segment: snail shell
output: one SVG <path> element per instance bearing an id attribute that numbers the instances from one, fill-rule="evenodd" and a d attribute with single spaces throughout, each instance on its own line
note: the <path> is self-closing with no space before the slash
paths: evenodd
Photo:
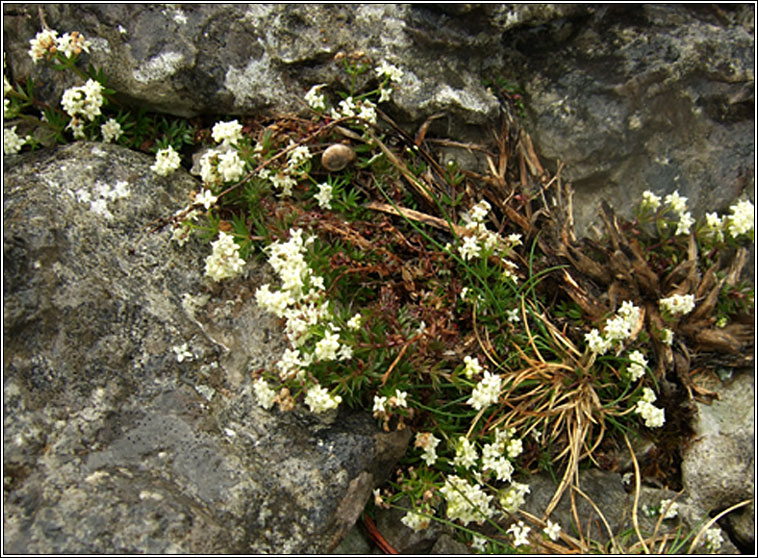
<path id="1" fill-rule="evenodd" d="M 356 159 L 356 152 L 350 147 L 343 144 L 334 144 L 327 148 L 322 155 L 321 161 L 324 168 L 330 172 L 334 172 L 342 170 Z"/>

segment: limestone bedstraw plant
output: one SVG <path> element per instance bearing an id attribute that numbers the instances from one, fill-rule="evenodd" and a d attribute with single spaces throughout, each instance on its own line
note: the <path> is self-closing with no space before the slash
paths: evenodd
<path id="1" fill-rule="evenodd" d="M 194 141 L 193 127 L 185 120 L 152 115 L 142 108 L 134 112 L 114 99 L 114 90 L 107 88 L 107 77 L 103 70 L 94 68 L 91 64 L 84 70 L 81 58 L 87 56 L 92 43 L 78 31 L 60 34 L 55 29 L 43 29 L 31 40 L 28 54 L 35 64 L 45 64 L 55 70 L 71 75 L 80 83 L 65 90 L 58 105 L 52 105 L 37 99 L 35 92 L 35 85 L 31 77 L 24 83 L 11 83 L 5 75 L 5 57 L 4 62 L 4 118 L 14 124 L 3 134 L 8 136 L 4 143 L 5 153 L 18 153 L 27 144 L 31 149 L 80 139 L 117 143 L 126 147 L 165 155 L 166 149 L 171 148 L 177 153 Z M 156 165 L 157 172 L 164 174 L 177 167 L 176 161 L 169 157 Z M 31 131 L 23 139 L 15 133 L 17 128 Z"/>
<path id="2" fill-rule="evenodd" d="M 404 509 L 403 524 L 416 531 L 436 523 L 454 526 L 461 540 L 482 552 L 582 550 L 558 524 L 529 517 L 523 509 L 530 495 L 529 474 L 544 468 L 561 479 L 546 516 L 566 490 L 577 488 L 579 464 L 603 451 L 607 440 L 644 427 L 653 437 L 677 425 L 658 383 L 674 361 L 715 343 L 701 332 L 719 329 L 718 341 L 733 353 L 751 333 L 742 320 L 753 298 L 738 281 L 742 244 L 753 239 L 753 204 L 743 199 L 727 215 L 695 220 L 678 192 L 663 197 L 646 191 L 635 221 L 619 223 L 610 210 L 604 212 L 609 237 L 584 252 L 571 245 L 558 208 L 547 204 L 545 192 L 562 193 L 559 177 L 540 176 L 541 195 L 529 194 L 526 163 L 527 144 L 504 128 L 499 155 L 484 149 L 491 173 L 486 176 L 439 161 L 424 140 L 428 122 L 413 139 L 380 110 L 403 83 L 404 71 L 384 60 L 376 63 L 360 51 L 335 57 L 348 76 L 341 90 L 319 82 L 303 94 L 310 116 L 251 117 L 187 123 L 117 106 L 101 71 L 80 69 L 76 59 L 90 46 L 78 33 L 62 38 L 50 30 L 33 39 L 32 58 L 78 74 L 80 84 L 66 91 L 59 107 L 42 107 L 57 142 L 77 137 L 114 142 L 157 154 L 151 170 L 159 177 L 175 172 L 194 141 L 203 143 L 197 162 L 198 186 L 181 209 L 165 221 L 180 247 L 196 239 L 209 243 L 204 270 L 209 283 L 242 281 L 249 259 L 257 258 L 271 271 L 273 279 L 255 289 L 256 304 L 280 320 L 285 349 L 271 368 L 250 371 L 254 397 L 260 406 L 275 413 L 303 409 L 331 421 L 344 406 L 370 411 L 382 429 L 411 429 L 413 442 L 394 476 L 375 496 L 374 506 Z M 6 116 L 39 118 L 32 86 L 6 82 Z M 6 132 L 6 153 L 24 148 L 15 123 Z M 323 154 L 335 147 L 350 155 L 337 167 L 324 162 Z M 172 348 L 178 363 L 194 358 L 185 343 Z M 720 262 L 728 251 L 737 263 Z"/>

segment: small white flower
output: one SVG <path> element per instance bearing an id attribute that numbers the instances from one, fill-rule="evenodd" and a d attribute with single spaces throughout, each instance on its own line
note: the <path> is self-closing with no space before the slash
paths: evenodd
<path id="1" fill-rule="evenodd" d="M 117 141 L 122 134 L 123 133 L 120 125 L 114 118 L 109 118 L 105 123 L 101 125 L 101 133 L 104 142 L 110 142 Z"/>
<path id="2" fill-rule="evenodd" d="M 403 71 L 395 66 L 383 60 L 375 69 L 376 73 L 380 78 L 384 77 L 388 77 L 391 81 L 396 82 L 400 82 L 403 75 Z"/>
<path id="3" fill-rule="evenodd" d="M 428 466 L 433 465 L 437 459 L 436 448 L 440 441 L 439 439 L 429 432 L 418 432 L 413 446 L 421 448 L 423 451 L 422 458 Z"/>
<path id="4" fill-rule="evenodd" d="M 384 415 L 387 411 L 386 407 L 387 405 L 387 398 L 388 397 L 384 396 L 374 395 L 373 406 L 372 412 L 376 414 L 377 413 Z"/>
<path id="5" fill-rule="evenodd" d="M 83 86 L 70 88 L 65 91 L 61 100 L 61 104 L 66 112 L 72 117 L 82 116 L 91 121 L 101 114 L 101 107 L 104 102 L 102 93 L 103 89 L 102 85 L 96 80 L 89 79 Z"/>
<path id="6" fill-rule="evenodd" d="M 691 294 L 683 295 L 674 294 L 674 295 L 659 300 L 659 305 L 661 310 L 672 315 L 687 314 L 693 310 L 695 306 L 695 302 L 694 295 Z"/>
<path id="7" fill-rule="evenodd" d="M 397 389 L 394 397 L 395 401 L 395 406 L 400 407 L 407 408 L 407 399 L 408 393 L 404 391 L 399 391 L 401 390 Z"/>
<path id="8" fill-rule="evenodd" d="M 167 146 L 169 147 L 159 150 L 156 154 L 156 159 L 154 163 L 150 168 L 153 172 L 162 176 L 166 176 L 180 167 L 181 160 L 179 154 L 174 150 L 172 146 Z"/>
<path id="9" fill-rule="evenodd" d="M 184 343 L 181 345 L 172 347 L 172 349 L 176 355 L 177 361 L 181 363 L 185 360 L 192 360 L 193 356 L 192 352 L 188 351 L 188 343 Z"/>
<path id="10" fill-rule="evenodd" d="M 690 233 L 690 229 L 695 221 L 689 211 L 680 213 L 679 217 L 680 217 L 675 234 L 676 235 L 685 235 Z"/>
<path id="11" fill-rule="evenodd" d="M 468 236 L 463 239 L 463 244 L 459 248 L 459 252 L 464 261 L 467 261 L 480 255 L 480 246 L 478 245 L 476 237 L 472 236 Z"/>
<path id="12" fill-rule="evenodd" d="M 465 367 L 463 373 L 467 378 L 471 379 L 475 375 L 479 375 L 483 370 L 483 368 L 476 357 L 466 356 L 464 359 Z"/>
<path id="13" fill-rule="evenodd" d="M 383 103 L 388 101 L 391 99 L 391 95 L 393 91 L 391 87 L 386 87 L 382 86 L 381 88 L 380 86 L 380 95 L 378 101 L 378 103 Z"/>
<path id="14" fill-rule="evenodd" d="M 363 318 L 360 313 L 356 313 L 347 323 L 347 327 L 352 330 L 357 330 L 362 326 Z"/>
<path id="15" fill-rule="evenodd" d="M 57 50 L 69 57 L 80 54 L 82 50 L 88 53 L 92 41 L 86 40 L 79 32 L 75 31 L 70 34 L 66 33 L 58 39 L 56 44 Z"/>
<path id="16" fill-rule="evenodd" d="M 455 446 L 456 455 L 453 460 L 453 465 L 469 469 L 476 464 L 478 456 L 476 448 L 473 442 L 472 442 L 464 436 L 460 436 Z"/>
<path id="17" fill-rule="evenodd" d="M 509 488 L 505 489 L 502 493 L 499 501 L 504 510 L 510 513 L 515 513 L 525 502 L 525 495 L 529 493 L 530 489 L 528 485 L 523 483 L 513 482 Z"/>
<path id="18" fill-rule="evenodd" d="M 315 110 L 326 110 L 325 96 L 319 91 L 328 84 L 319 84 L 310 88 L 304 97 L 309 106 Z"/>
<path id="19" fill-rule="evenodd" d="M 340 349 L 339 336 L 338 332 L 327 331 L 324 338 L 317 343 L 314 354 L 317 361 L 329 361 L 337 359 L 337 351 Z"/>
<path id="20" fill-rule="evenodd" d="M 724 239 L 723 231 L 724 225 L 724 221 L 714 212 L 706 213 L 705 217 L 706 219 L 705 230 L 710 237 L 717 241 L 723 241 Z"/>
<path id="21" fill-rule="evenodd" d="M 217 199 L 210 190 L 205 190 L 200 194 L 196 195 L 195 199 L 195 203 L 202 204 L 207 210 L 216 203 Z"/>
<path id="22" fill-rule="evenodd" d="M 4 128 L 3 132 L 4 154 L 8 155 L 12 154 L 16 154 L 20 151 L 26 141 L 16 134 L 16 125 L 11 128 Z"/>
<path id="23" fill-rule="evenodd" d="M 486 200 L 482 200 L 472 207 L 470 211 L 471 218 L 474 222 L 479 223 L 483 222 L 487 215 L 491 211 L 491 206 Z"/>
<path id="24" fill-rule="evenodd" d="M 661 201 L 661 197 L 648 190 L 647 190 L 642 194 L 643 200 L 641 204 L 643 208 L 647 208 L 652 210 L 656 210 L 660 205 Z"/>
<path id="25" fill-rule="evenodd" d="M 666 205 L 670 207 L 670 209 L 676 213 L 681 214 L 686 210 L 686 206 L 687 198 L 683 197 L 679 195 L 678 190 L 673 193 L 667 195 L 664 199 Z"/>
<path id="26" fill-rule="evenodd" d="M 488 541 L 487 539 L 483 537 L 478 535 L 474 535 L 472 541 L 471 547 L 479 553 L 483 553 L 485 552 Z"/>
<path id="27" fill-rule="evenodd" d="M 507 531 L 509 533 L 513 535 L 514 542 L 513 543 L 516 547 L 529 544 L 528 535 L 532 529 L 530 527 L 525 525 L 523 521 L 519 521 L 518 523 L 511 526 Z"/>
<path id="28" fill-rule="evenodd" d="M 326 209 L 331 209 L 331 203 L 333 191 L 332 190 L 332 186 L 328 183 L 319 183 L 318 186 L 319 191 L 314 197 L 318 202 L 319 206 Z"/>
<path id="29" fill-rule="evenodd" d="M 506 314 L 507 320 L 513 323 L 518 323 L 520 320 L 519 310 L 517 308 L 506 310 Z"/>
<path id="30" fill-rule="evenodd" d="M 661 339 L 660 337 L 661 342 L 667 345 L 671 346 L 673 342 L 673 340 L 674 334 L 672 330 L 668 328 L 665 328 L 661 333 Z"/>
<path id="31" fill-rule="evenodd" d="M 258 404 L 265 409 L 270 409 L 273 405 L 277 394 L 263 378 L 260 378 L 253 383 L 253 390 Z"/>
<path id="32" fill-rule="evenodd" d="M 612 344 L 602 336 L 597 328 L 593 328 L 589 333 L 585 334 L 585 340 L 590 351 L 601 355 L 606 353 Z"/>
<path id="33" fill-rule="evenodd" d="M 543 531 L 552 541 L 556 541 L 561 531 L 561 527 L 559 523 L 552 522 L 549 518 L 547 524 Z"/>

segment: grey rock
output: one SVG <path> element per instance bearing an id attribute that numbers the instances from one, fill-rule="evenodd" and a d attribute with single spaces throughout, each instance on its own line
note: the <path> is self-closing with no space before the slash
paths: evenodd
<path id="1" fill-rule="evenodd" d="M 755 381 L 751 372 L 737 374 L 719 390 L 720 399 L 709 405 L 697 403 L 693 439 L 682 451 L 682 478 L 684 486 L 698 505 L 707 511 L 720 511 L 754 496 L 755 484 Z M 738 538 L 752 547 L 754 543 L 754 515 L 745 507 L 728 516 Z"/>
<path id="2" fill-rule="evenodd" d="M 444 533 L 437 539 L 429 554 L 438 555 L 463 555 L 472 554 L 469 548 L 464 544 L 454 539 L 449 535 Z"/>
<path id="3" fill-rule="evenodd" d="M 754 151 L 754 29 L 749 24 L 753 6 L 695 8 L 647 4 L 599 7 L 591 13 L 577 14 L 538 26 L 523 26 L 508 31 L 502 36 L 510 63 L 502 69 L 507 77 L 524 86 L 529 127 L 540 155 L 554 168 L 558 159 L 566 164 L 563 178 L 572 182 L 576 190 L 575 207 L 578 226 L 583 234 L 595 217 L 600 198 L 612 201 L 617 210 L 628 217 L 646 189 L 665 194 L 678 189 L 697 216 L 707 211 L 724 210 L 742 193 L 753 199 Z"/>
<path id="4" fill-rule="evenodd" d="M 4 551 L 11 553 L 291 553 L 331 551 L 352 526 L 373 489 L 404 451 L 408 435 L 382 433 L 368 415 L 344 411 L 329 424 L 306 412 L 265 411 L 255 404 L 249 371 L 272 364 L 283 347 L 280 325 L 256 306 L 253 295 L 256 286 L 269 277 L 263 266 L 249 262 L 244 277 L 217 285 L 201 276 L 207 247 L 195 242 L 180 248 L 169 241 L 169 230 L 146 236 L 145 225 L 184 206 L 196 181 L 182 170 L 165 179 L 150 172 L 151 158 L 110 144 L 76 143 L 69 146 L 5 158 L 3 214 L 4 218 Z M 179 362 L 172 348 L 187 343 L 192 357 Z M 186 294 L 196 297 L 193 307 Z"/>
<path id="5" fill-rule="evenodd" d="M 579 486 L 586 498 L 578 492 L 574 492 L 575 516 L 572 509 L 570 489 L 566 491 L 550 516 L 551 520 L 560 524 L 563 530 L 572 537 L 580 538 L 577 526 L 581 526 L 581 533 L 587 543 L 596 548 L 612 552 L 613 538 L 621 551 L 630 549 L 636 553 L 641 553 L 643 549 L 637 542 L 632 513 L 634 505 L 634 492 L 626 492 L 621 476 L 617 473 L 594 469 L 579 472 Z M 670 490 L 650 487 L 642 485 L 637 505 L 637 522 L 642 536 L 647 542 L 654 532 L 660 536 L 669 534 L 669 541 L 680 540 L 688 533 L 696 533 L 709 518 L 705 509 L 687 493 L 679 494 Z M 545 474 L 539 474 L 529 478 L 530 490 L 523 509 L 538 517 L 542 516 L 557 487 L 551 478 Z M 649 509 L 659 509 L 663 499 L 673 500 L 678 506 L 677 517 L 659 521 L 660 515 L 645 513 Z M 723 542 L 719 553 L 728 554 L 738 553 L 725 531 L 721 531 Z M 622 536 L 626 532 L 634 533 L 631 538 Z M 690 540 L 683 549 L 689 547 Z M 675 543 L 669 543 L 668 549 Z"/>

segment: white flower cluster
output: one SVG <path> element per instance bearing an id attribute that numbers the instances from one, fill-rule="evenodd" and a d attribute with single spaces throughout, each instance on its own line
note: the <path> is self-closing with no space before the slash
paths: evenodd
<path id="1" fill-rule="evenodd" d="M 638 350 L 634 350 L 629 356 L 630 363 L 627 369 L 632 382 L 639 380 L 644 375 L 646 365 L 647 367 L 648 362 L 644 354 Z"/>
<path id="2" fill-rule="evenodd" d="M 730 207 L 731 215 L 720 218 L 716 212 L 706 213 L 704 226 L 702 231 L 712 239 L 716 241 L 723 241 L 725 231 L 733 238 L 747 234 L 754 229 L 754 206 L 749 200 L 741 200 Z M 675 235 L 689 234 L 691 227 L 695 222 L 686 205 L 687 199 L 676 191 L 666 196 L 663 200 L 668 210 L 678 214 L 679 218 Z M 661 206 L 661 197 L 649 191 L 645 191 L 642 196 L 641 209 L 656 210 Z"/>
<path id="3" fill-rule="evenodd" d="M 695 305 L 694 295 L 690 294 L 684 295 L 674 294 L 674 295 L 659 300 L 659 305 L 662 311 L 672 316 L 688 314 L 694 309 Z"/>
<path id="4" fill-rule="evenodd" d="M 167 148 L 161 149 L 157 152 L 155 162 L 151 165 L 150 169 L 158 175 L 165 176 L 172 173 L 180 167 L 181 160 L 179 155 L 170 144 Z"/>
<path id="5" fill-rule="evenodd" d="M 511 482 L 514 468 L 510 460 L 514 459 L 522 453 L 523 449 L 522 441 L 514 436 L 515 430 L 510 428 L 505 430 L 495 429 L 495 442 L 483 444 L 480 470 L 484 472 L 491 471 L 499 481 Z M 462 435 L 454 444 L 455 454 L 453 465 L 469 470 L 477 464 L 478 454 L 475 444 Z"/>
<path id="6" fill-rule="evenodd" d="M 664 199 L 667 208 L 677 214 L 679 218 L 675 235 L 690 234 L 690 228 L 695 222 L 690 212 L 686 211 L 686 207 L 687 198 L 683 197 L 676 191 L 667 195 Z M 650 191 L 643 192 L 641 206 L 643 209 L 656 210 L 661 206 L 661 197 Z"/>
<path id="7" fill-rule="evenodd" d="M 22 148 L 26 141 L 16 134 L 17 125 L 12 127 L 3 129 L 3 134 L 4 154 L 6 155 L 17 154 Z"/>
<path id="8" fill-rule="evenodd" d="M 266 409 L 270 409 L 273 405 L 277 395 L 265 379 L 260 378 L 253 383 L 253 390 L 259 405 Z"/>
<path id="9" fill-rule="evenodd" d="M 656 399 L 654 392 L 649 387 L 643 387 L 643 394 L 637 403 L 634 412 L 643 418 L 647 427 L 652 428 L 657 428 L 662 426 L 665 422 L 664 409 L 658 408 L 652 404 Z"/>
<path id="10" fill-rule="evenodd" d="M 497 233 L 488 230 L 484 222 L 491 209 L 491 205 L 485 200 L 481 200 L 471 208 L 469 212 L 463 216 L 467 233 L 462 239 L 462 244 L 457 248 L 461 258 L 465 261 L 478 258 L 487 253 L 491 253 L 503 255 L 513 248 L 521 244 L 521 235 L 515 233 L 503 238 Z M 517 268 L 516 264 L 503 258 L 502 262 L 504 267 L 503 278 L 517 282 L 516 272 Z"/>
<path id="11" fill-rule="evenodd" d="M 509 459 L 514 459 L 520 455 L 523 450 L 522 440 L 513 437 L 515 431 L 511 429 L 502 430 L 498 429 L 495 432 L 495 440 L 493 443 L 485 444 L 482 449 L 482 470 L 486 471 L 490 470 L 494 472 L 497 479 L 506 482 L 511 482 L 514 469 Z"/>
<path id="12" fill-rule="evenodd" d="M 703 537 L 703 543 L 708 551 L 711 553 L 716 553 L 720 548 L 723 542 L 723 538 L 721 534 L 721 529 L 717 527 L 713 527 L 706 530 Z"/>
<path id="13" fill-rule="evenodd" d="M 318 414 L 332 409 L 336 409 L 343 399 L 338 395 L 330 395 L 327 389 L 317 384 L 309 388 L 304 401 L 311 411 Z"/>
<path id="14" fill-rule="evenodd" d="M 339 102 L 339 109 L 331 108 L 330 115 L 333 119 L 356 117 L 362 119 L 372 124 L 376 124 L 377 113 L 376 112 L 376 105 L 367 99 L 356 101 L 350 96 Z"/>
<path id="15" fill-rule="evenodd" d="M 209 150 L 200 158 L 200 174 L 204 184 L 209 187 L 216 187 L 226 182 L 233 182 L 239 180 L 245 174 L 245 164 L 232 144 L 238 144 L 242 139 L 242 125 L 236 120 L 216 123 L 212 129 L 212 138 L 221 146 Z"/>
<path id="16" fill-rule="evenodd" d="M 470 380 L 474 375 L 478 375 L 482 373 L 484 369 L 480 364 L 477 357 L 466 356 L 464 359 L 465 368 L 464 366 L 463 374 Z"/>
<path id="17" fill-rule="evenodd" d="M 705 233 L 711 238 L 716 241 L 724 241 L 724 236 L 723 232 L 724 224 L 723 220 L 714 212 L 706 213 Z"/>
<path id="18" fill-rule="evenodd" d="M 122 129 L 120 124 L 113 118 L 109 118 L 106 122 L 101 125 L 101 134 L 103 138 L 103 141 L 107 143 L 117 141 L 122 134 Z"/>
<path id="19" fill-rule="evenodd" d="M 525 525 L 523 521 L 520 521 L 516 524 L 512 524 L 506 532 L 513 535 L 513 544 L 515 547 L 527 545 L 529 544 L 528 536 L 531 530 L 530 527 Z"/>
<path id="20" fill-rule="evenodd" d="M 27 52 L 35 64 L 40 60 L 45 58 L 49 59 L 53 57 L 55 53 L 59 51 L 68 57 L 80 54 L 83 49 L 87 53 L 92 43 L 85 39 L 79 32 L 75 31 L 70 34 L 66 33 L 59 38 L 56 30 L 44 30 L 37 33 L 34 39 L 30 40 L 30 50 Z"/>
<path id="21" fill-rule="evenodd" d="M 452 463 L 456 466 L 462 467 L 465 469 L 469 469 L 477 463 L 478 457 L 478 453 L 474 443 L 464 436 L 460 436 L 455 445 L 455 456 Z"/>
<path id="22" fill-rule="evenodd" d="M 424 529 L 428 527 L 430 523 L 430 518 L 415 511 L 408 511 L 401 519 L 401 521 L 404 525 L 417 532 Z"/>
<path id="23" fill-rule="evenodd" d="M 447 503 L 447 517 L 452 521 L 459 520 L 464 526 L 471 522 L 481 523 L 495 516 L 496 510 L 491 505 L 492 495 L 487 493 L 479 484 L 472 485 L 466 480 L 455 475 L 451 475 L 446 478 L 444 486 L 440 490 Z"/>
<path id="24" fill-rule="evenodd" d="M 239 255 L 239 247 L 232 236 L 223 231 L 219 231 L 219 238 L 212 243 L 212 252 L 206 259 L 205 275 L 216 281 L 220 281 L 224 279 L 233 277 L 242 272 L 245 261 Z"/>
<path id="25" fill-rule="evenodd" d="M 319 192 L 314 196 L 318 203 L 321 208 L 327 209 L 331 209 L 331 202 L 333 194 L 333 190 L 332 186 L 328 183 L 321 183 L 317 185 Z"/>
<path id="26" fill-rule="evenodd" d="M 437 460 L 438 457 L 436 452 L 436 448 L 440 441 L 439 439 L 429 432 L 418 432 L 413 446 L 423 449 L 422 460 L 429 466 L 433 465 Z"/>
<path id="27" fill-rule="evenodd" d="M 65 112 L 71 116 L 73 120 L 78 120 L 78 116 L 82 116 L 88 120 L 92 121 L 101 114 L 101 108 L 104 102 L 102 85 L 97 81 L 92 79 L 88 79 L 85 85 L 67 89 L 62 96 L 61 103 Z"/>
<path id="28" fill-rule="evenodd" d="M 549 518 L 545 528 L 543 528 L 543 533 L 551 539 L 549 540 L 556 541 L 559 535 L 561 531 L 561 527 L 559 523 L 551 521 Z"/>
<path id="29" fill-rule="evenodd" d="M 525 495 L 529 493 L 530 489 L 528 485 L 523 483 L 513 482 L 510 487 L 502 491 L 499 502 L 503 509 L 509 513 L 515 513 L 525 502 Z"/>
<path id="30" fill-rule="evenodd" d="M 482 379 L 473 390 L 472 396 L 465 402 L 478 410 L 480 410 L 498 401 L 502 383 L 502 379 L 500 375 L 490 373 L 489 371 L 485 371 Z"/>
<path id="31" fill-rule="evenodd" d="M 630 301 L 624 301 L 614 317 L 608 319 L 605 324 L 604 331 L 602 335 L 598 329 L 592 329 L 585 337 L 589 350 L 600 355 L 604 354 L 613 348 L 615 342 L 620 347 L 625 340 L 630 337 L 641 316 L 641 310 Z"/>
<path id="32" fill-rule="evenodd" d="M 307 247 L 315 238 L 304 238 L 302 229 L 291 229 L 288 242 L 278 241 L 267 247 L 268 262 L 277 273 L 282 283 L 280 290 L 273 290 L 269 284 L 262 285 L 255 293 L 257 303 L 266 310 L 285 320 L 285 334 L 290 344 L 276 364 L 281 381 L 286 381 L 294 378 L 305 382 L 305 368 L 316 362 L 343 361 L 352 359 L 352 347 L 342 342 L 340 338 L 340 328 L 333 323 L 333 316 L 324 297 L 324 282 L 322 277 L 314 275 L 305 258 Z M 341 397 L 329 395 L 327 390 L 317 384 L 309 388 L 305 401 L 312 411 L 319 413 L 336 407 L 341 401 Z M 399 406 L 405 403 L 405 395 L 399 391 L 395 396 L 395 403 Z M 361 320 L 358 314 L 351 321 L 353 326 Z M 318 340 L 308 345 L 315 336 Z"/>
<path id="33" fill-rule="evenodd" d="M 748 233 L 754 229 L 754 225 L 755 217 L 753 204 L 747 200 L 742 200 L 730 207 L 731 215 L 726 218 L 728 231 L 731 236 L 735 238 Z"/>
<path id="34" fill-rule="evenodd" d="M 664 499 L 660 501 L 659 508 L 661 514 L 663 514 L 663 519 L 672 519 L 678 516 L 679 503 L 673 502 L 669 499 Z"/>
<path id="35" fill-rule="evenodd" d="M 381 78 L 389 78 L 390 81 L 398 83 L 400 82 L 404 73 L 401 69 L 383 60 L 375 69 L 377 75 Z"/>
<path id="36" fill-rule="evenodd" d="M 326 103 L 324 94 L 319 92 L 327 84 L 318 84 L 311 87 L 304 97 L 305 100 L 310 107 L 315 110 L 322 111 L 326 109 Z"/>

